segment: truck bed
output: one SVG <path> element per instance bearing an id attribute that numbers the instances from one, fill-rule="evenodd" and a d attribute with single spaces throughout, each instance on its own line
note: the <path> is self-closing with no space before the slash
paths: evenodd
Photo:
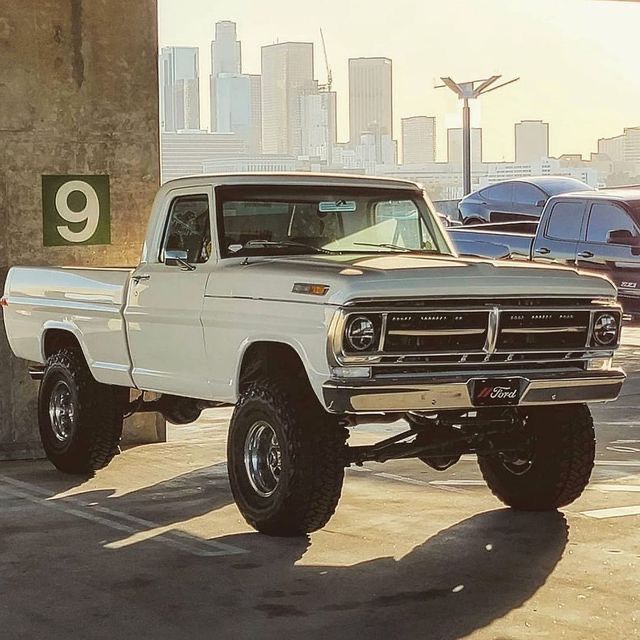
<path id="1" fill-rule="evenodd" d="M 45 346 L 51 331 L 60 330 L 71 331 L 86 348 L 85 356 L 97 380 L 104 383 L 132 386 L 130 361 L 123 313 L 127 297 L 130 278 L 133 269 L 121 268 L 16 267 L 9 270 L 5 287 L 6 306 L 4 312 L 4 319 L 11 348 L 17 356 L 38 363 L 46 361 Z"/>
<path id="2" fill-rule="evenodd" d="M 495 225 L 488 224 L 457 228 L 447 230 L 458 252 L 462 255 L 467 255 L 497 259 L 509 258 L 529 260 L 531 255 L 532 246 L 535 236 L 535 227 L 537 223 L 508 223 Z M 529 225 L 533 231 L 522 231 L 523 225 Z M 517 228 L 509 225 L 519 225 Z"/>

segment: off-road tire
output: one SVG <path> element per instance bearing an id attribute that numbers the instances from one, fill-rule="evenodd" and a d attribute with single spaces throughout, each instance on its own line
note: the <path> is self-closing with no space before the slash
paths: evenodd
<path id="1" fill-rule="evenodd" d="M 263 533 L 275 536 L 295 536 L 307 534 L 323 527 L 334 513 L 340 498 L 344 477 L 347 430 L 338 425 L 337 419 L 324 411 L 308 386 L 285 380 L 265 379 L 252 383 L 241 396 L 234 410 L 230 425 L 227 448 L 230 485 L 238 508 L 249 525 Z M 268 497 L 260 496 L 251 484 L 244 457 L 245 445 L 250 429 L 258 421 L 269 423 L 276 435 L 280 446 L 282 469 L 274 493 Z"/>
<path id="2" fill-rule="evenodd" d="M 478 462 L 483 476 L 493 494 L 505 504 L 516 509 L 530 511 L 554 510 L 569 504 L 580 496 L 589 482 L 595 459 L 595 435 L 592 417 L 586 404 L 570 404 L 550 407 L 533 407 L 527 413 L 524 426 L 530 438 L 531 463 L 529 469 L 519 475 L 510 471 L 499 454 L 478 456 Z"/>
<path id="3" fill-rule="evenodd" d="M 58 351 L 48 358 L 40 388 L 38 402 L 39 429 L 43 446 L 48 458 L 59 470 L 71 474 L 89 474 L 107 465 L 118 452 L 123 423 L 123 413 L 128 389 L 102 384 L 95 381 L 80 350 L 66 348 Z M 74 414 L 70 434 L 63 442 L 56 437 L 49 411 L 51 395 L 60 381 L 69 389 Z"/>

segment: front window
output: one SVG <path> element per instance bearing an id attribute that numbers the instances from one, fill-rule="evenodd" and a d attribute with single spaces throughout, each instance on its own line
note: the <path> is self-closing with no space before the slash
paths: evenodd
<path id="1" fill-rule="evenodd" d="M 429 213 L 424 199 L 413 191 L 360 188 L 246 186 L 242 187 L 219 187 L 217 191 L 221 249 L 223 257 L 258 255 L 272 255 L 333 253 L 428 252 L 450 255 L 450 249 L 439 227 Z"/>

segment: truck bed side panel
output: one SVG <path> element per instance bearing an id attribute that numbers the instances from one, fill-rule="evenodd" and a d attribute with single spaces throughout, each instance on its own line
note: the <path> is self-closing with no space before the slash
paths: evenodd
<path id="1" fill-rule="evenodd" d="M 534 238 L 534 234 L 524 234 L 518 233 L 481 231 L 483 230 L 475 229 L 450 229 L 449 234 L 459 253 L 467 255 L 476 255 L 480 257 L 496 258 L 504 256 L 498 255 L 500 251 L 506 249 L 512 258 L 523 259 L 529 259 Z M 494 246 L 497 251 L 492 251 Z"/>
<path id="2" fill-rule="evenodd" d="M 59 329 L 71 332 L 77 337 L 94 376 L 99 382 L 125 386 L 133 386 L 130 374 L 131 366 L 124 324 L 123 311 L 131 271 L 126 269 L 36 268 L 30 267 L 14 267 L 9 272 L 5 287 L 5 294 L 8 304 L 4 309 L 4 321 L 11 348 L 17 357 L 44 364 L 44 334 L 50 330 Z"/>

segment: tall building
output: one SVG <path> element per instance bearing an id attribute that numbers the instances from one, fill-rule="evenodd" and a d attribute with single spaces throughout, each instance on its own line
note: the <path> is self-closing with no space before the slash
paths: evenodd
<path id="1" fill-rule="evenodd" d="M 163 47 L 159 57 L 160 95 L 160 118 L 162 131 L 193 130 L 200 130 L 199 63 L 198 49 L 193 47 Z"/>
<path id="2" fill-rule="evenodd" d="M 640 127 L 629 127 L 624 129 L 624 161 L 627 162 L 636 163 L 640 164 Z"/>
<path id="3" fill-rule="evenodd" d="M 539 120 L 524 120 L 515 124 L 515 163 L 526 163 L 539 162 L 541 159 L 549 157 L 549 124 Z"/>
<path id="4" fill-rule="evenodd" d="M 612 162 L 620 162 L 624 161 L 625 151 L 625 135 L 622 134 L 614 137 L 598 139 L 598 154 L 605 154 Z"/>
<path id="5" fill-rule="evenodd" d="M 321 92 L 305 94 L 300 97 L 300 115 L 301 155 L 315 157 L 328 164 L 332 163 L 332 153 L 337 141 L 336 92 Z"/>
<path id="6" fill-rule="evenodd" d="M 401 118 L 402 151 L 403 159 L 403 164 L 421 164 L 434 162 L 436 158 L 436 117 L 420 116 Z"/>
<path id="7" fill-rule="evenodd" d="M 220 21 L 215 24 L 215 38 L 211 43 L 210 100 L 211 110 L 210 123 L 211 131 L 217 131 L 216 119 L 217 115 L 217 109 L 216 104 L 217 100 L 216 79 L 219 74 L 241 74 L 241 43 L 237 38 L 236 23 L 231 21 Z"/>
<path id="8" fill-rule="evenodd" d="M 389 146 L 389 141 L 393 139 L 392 70 L 392 60 L 383 57 L 349 58 L 349 115 L 350 141 L 352 145 L 360 145 L 363 134 L 373 134 L 376 148 L 376 160 L 381 163 L 384 159 L 384 149 Z"/>
<path id="9" fill-rule="evenodd" d="M 317 92 L 317 84 L 314 80 L 313 44 L 302 42 L 287 42 L 262 47 L 261 57 L 262 71 L 262 152 L 268 154 L 282 154 L 301 155 L 301 96 Z"/>
<path id="10" fill-rule="evenodd" d="M 458 163 L 462 164 L 463 158 L 462 128 L 451 128 L 447 130 L 447 155 L 448 163 Z M 482 128 L 471 128 L 471 157 L 472 163 L 478 163 L 482 162 Z"/>
<path id="11" fill-rule="evenodd" d="M 217 132 L 224 133 L 235 133 L 244 137 L 247 141 L 250 153 L 259 153 L 261 145 L 261 115 L 260 92 L 260 76 L 246 74 L 222 73 L 216 77 L 216 120 Z"/>

